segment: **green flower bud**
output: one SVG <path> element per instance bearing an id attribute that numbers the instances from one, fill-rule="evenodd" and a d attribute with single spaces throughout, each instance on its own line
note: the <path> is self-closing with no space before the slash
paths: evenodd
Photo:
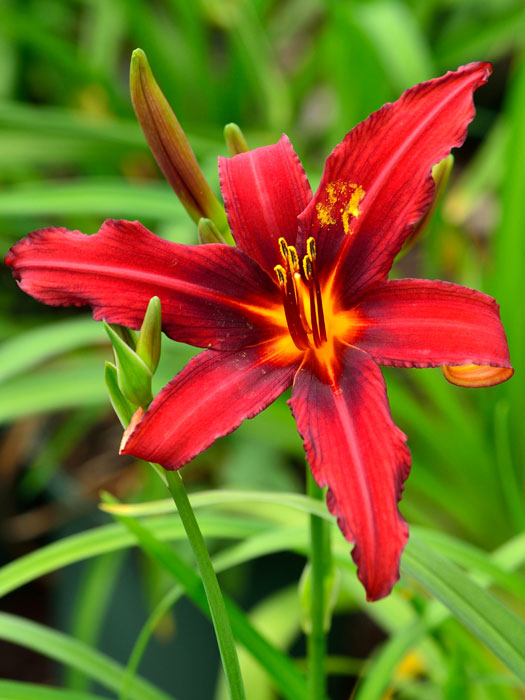
<path id="1" fill-rule="evenodd" d="M 209 243 L 220 243 L 224 244 L 227 242 L 210 219 L 201 218 L 198 223 L 198 235 L 200 244 Z"/>
<path id="2" fill-rule="evenodd" d="M 123 427 L 126 428 L 130 422 L 135 408 L 124 396 L 118 386 L 118 376 L 117 367 L 109 362 L 105 362 L 105 381 L 111 403 L 113 408 Z"/>
<path id="3" fill-rule="evenodd" d="M 451 153 L 450 155 L 432 167 L 432 174 L 435 184 L 434 196 L 428 208 L 423 216 L 414 226 L 412 233 L 406 238 L 401 251 L 400 256 L 404 255 L 411 248 L 424 232 L 435 211 L 437 206 L 443 196 L 453 165 L 454 159 Z"/>
<path id="4" fill-rule="evenodd" d="M 161 330 L 162 326 L 161 309 L 161 303 L 159 298 L 156 296 L 151 298 L 142 324 L 136 347 L 136 353 L 145 363 L 153 374 L 156 370 L 159 362 L 161 349 Z"/>
<path id="5" fill-rule="evenodd" d="M 147 408 L 153 398 L 151 388 L 152 372 L 142 359 L 121 338 L 104 320 L 104 326 L 113 346 L 116 359 L 118 383 L 118 387 L 125 398 L 136 406 Z"/>
<path id="6" fill-rule="evenodd" d="M 239 126 L 234 123 L 229 123 L 224 128 L 224 136 L 229 153 L 231 157 L 250 150 L 247 142 Z"/>
<path id="7" fill-rule="evenodd" d="M 341 575 L 339 569 L 332 564 L 324 573 L 323 582 L 323 627 L 326 633 L 330 630 L 333 612 L 339 594 Z M 301 625 L 305 634 L 311 633 L 311 612 L 312 600 L 311 581 L 312 575 L 310 562 L 304 568 L 299 584 L 299 596 L 301 608 Z"/>
<path id="8" fill-rule="evenodd" d="M 201 217 L 211 218 L 220 231 L 228 231 L 228 226 L 224 209 L 210 187 L 203 174 L 183 130 L 156 82 L 144 52 L 137 48 L 132 55 L 130 71 L 130 85 L 131 97 L 137 117 L 156 162 L 191 217 L 197 223 Z"/>

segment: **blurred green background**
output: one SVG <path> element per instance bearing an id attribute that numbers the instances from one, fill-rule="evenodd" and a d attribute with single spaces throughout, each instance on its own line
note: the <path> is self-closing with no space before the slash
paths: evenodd
<path id="1" fill-rule="evenodd" d="M 354 124 L 412 85 L 474 60 L 492 60 L 494 76 L 476 95 L 477 115 L 464 148 L 458 151 L 448 190 L 426 234 L 394 269 L 394 275 L 444 279 L 481 289 L 499 300 L 516 374 L 508 384 L 487 390 L 463 390 L 446 383 L 439 370 L 385 371 L 394 420 L 408 435 L 414 464 L 400 508 L 416 533 L 492 589 L 496 596 L 522 618 L 525 611 L 524 542 L 525 366 L 524 296 L 525 174 L 525 12 L 522 0 L 157 0 L 0 0 L 0 234 L 3 252 L 30 230 L 55 224 L 94 233 L 105 218 L 139 219 L 155 233 L 177 242 L 197 243 L 196 229 L 157 170 L 132 111 L 127 88 L 129 57 L 135 47 L 144 49 L 158 81 L 183 126 L 207 177 L 218 192 L 217 154 L 227 155 L 221 132 L 226 122 L 238 122 L 252 147 L 275 142 L 283 131 L 289 135 L 315 188 L 327 155 Z M 76 532 L 112 522 L 97 507 L 100 488 L 132 502 L 164 497 L 162 485 L 145 466 L 117 456 L 120 428 L 106 398 L 102 369 L 110 354 L 103 330 L 83 309 L 48 309 L 21 293 L 4 268 L 0 291 L 0 478 L 2 486 L 1 545 L 5 562 Z M 525 698 L 515 678 L 491 652 L 453 618 L 432 619 L 436 607 L 405 574 L 391 601 L 368 607 L 354 581 L 344 578 L 330 642 L 331 698 L 347 698 L 360 678 L 356 698 Z M 21 587 L 4 600 L 6 611 L 40 621 L 101 649 L 125 664 L 142 623 L 171 585 L 168 577 L 135 552 L 97 557 Z M 190 489 L 239 488 L 302 492 L 305 460 L 285 398 L 198 457 L 183 473 Z M 162 617 L 141 667 L 143 674 L 181 699 L 224 697 L 215 687 L 218 661 L 210 626 L 184 601 Z M 302 656 L 295 585 L 304 564 L 300 555 L 280 553 L 225 572 L 221 581 L 277 642 Z M 91 683 L 70 661 L 56 666 L 56 653 L 35 654 L 20 646 L 1 643 L 0 676 L 85 691 Z M 167 382 L 190 357 L 192 349 L 166 342 L 156 388 Z M 249 667 L 249 700 L 277 698 L 268 682 Z M 210 542 L 219 551 L 226 535 L 217 534 Z"/>

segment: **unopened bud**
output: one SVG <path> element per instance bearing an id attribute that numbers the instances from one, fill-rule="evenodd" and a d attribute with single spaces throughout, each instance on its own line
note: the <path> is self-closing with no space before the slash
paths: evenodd
<path id="1" fill-rule="evenodd" d="M 151 388 L 152 372 L 142 359 L 138 356 L 105 321 L 104 326 L 113 346 L 116 359 L 118 383 L 118 387 L 126 399 L 136 406 L 140 406 L 146 409 L 153 398 Z"/>
<path id="2" fill-rule="evenodd" d="M 133 415 L 135 408 L 123 395 L 118 385 L 118 376 L 117 367 L 110 362 L 106 362 L 105 367 L 105 381 L 111 403 L 113 408 L 123 427 L 126 428 L 129 424 Z"/>
<path id="3" fill-rule="evenodd" d="M 154 374 L 159 364 L 161 348 L 161 330 L 162 326 L 161 309 L 161 303 L 159 298 L 156 296 L 151 298 L 142 324 L 136 347 L 136 353 L 145 363 Z"/>
<path id="4" fill-rule="evenodd" d="M 333 612 L 339 594 L 341 575 L 339 569 L 332 564 L 325 572 L 323 578 L 323 626 L 325 633 L 330 630 Z M 312 571 L 310 563 L 307 563 L 304 569 L 299 582 L 299 597 L 301 608 L 301 625 L 305 634 L 309 634 L 311 630 L 312 604 Z"/>
<path id="5" fill-rule="evenodd" d="M 207 243 L 218 243 L 225 244 L 226 242 L 224 238 L 218 230 L 214 223 L 209 219 L 201 218 L 198 223 L 198 236 L 200 244 Z"/>
<path id="6" fill-rule="evenodd" d="M 221 231 L 229 230 L 224 209 L 213 192 L 202 172 L 182 128 L 155 80 L 145 54 L 141 49 L 136 49 L 132 55 L 130 71 L 130 85 L 131 97 L 137 117 L 156 162 L 191 217 L 197 223 L 201 217 L 211 218 Z"/>
<path id="7" fill-rule="evenodd" d="M 414 244 L 418 240 L 425 230 L 435 211 L 438 204 L 442 197 L 450 175 L 454 161 L 452 154 L 433 166 L 432 170 L 432 174 L 435 184 L 435 188 L 433 198 L 423 217 L 414 225 L 414 229 L 406 239 L 400 254 L 404 255 Z"/>
<path id="8" fill-rule="evenodd" d="M 224 136 L 229 153 L 232 157 L 250 150 L 247 142 L 239 126 L 234 123 L 229 123 L 224 128 Z"/>

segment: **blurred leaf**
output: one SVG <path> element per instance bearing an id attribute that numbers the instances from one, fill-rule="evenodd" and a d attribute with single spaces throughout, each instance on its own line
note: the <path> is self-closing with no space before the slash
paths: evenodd
<path id="1" fill-rule="evenodd" d="M 94 323 L 91 317 L 85 317 L 56 322 L 24 332 L 5 342 L 0 348 L 0 384 L 12 377 L 28 370 L 56 356 L 87 345 L 109 345 L 101 324 Z"/>
<path id="2" fill-rule="evenodd" d="M 223 596 L 233 634 L 237 641 L 242 644 L 265 669 L 281 692 L 289 700 L 303 700 L 307 691 L 306 680 L 297 670 L 290 659 L 273 646 L 253 627 L 240 608 L 229 597 Z M 209 615 L 209 609 L 205 591 L 199 576 L 177 553 L 135 520 L 127 517 L 116 516 L 136 538 L 143 551 L 169 572 L 177 582 L 183 586 L 189 598 L 204 614 Z"/>
<path id="3" fill-rule="evenodd" d="M 401 92 L 415 84 L 434 77 L 435 70 L 426 40 L 408 6 L 395 0 L 372 0 L 374 1 L 354 5 L 356 19 L 366 31 L 367 35 L 374 43 L 377 52 L 383 64 L 384 69 L 396 91 Z"/>
<path id="4" fill-rule="evenodd" d="M 454 565 L 412 535 L 404 553 L 401 566 L 404 572 L 413 577 L 438 599 L 442 601 L 461 622 L 465 625 L 499 657 L 504 664 L 525 682 L 525 624 L 496 598 L 478 586 Z"/>
<path id="5" fill-rule="evenodd" d="M 91 647 L 95 647 L 100 635 L 101 629 L 111 601 L 117 578 L 121 570 L 123 557 L 113 554 L 99 557 L 89 564 L 83 575 L 73 608 L 73 615 L 71 627 L 71 636 Z M 68 667 L 64 683 L 69 688 L 82 691 L 89 690 L 89 683 L 86 675 L 74 667 Z"/>
<path id="6" fill-rule="evenodd" d="M 120 664 L 83 643 L 57 631 L 49 629 L 42 625 L 26 619 L 5 613 L 0 613 L 0 639 L 18 644 L 80 671 L 104 686 L 114 691 L 118 692 L 124 676 L 124 671 Z M 149 681 L 136 676 L 130 697 L 136 700 L 170 700 L 170 696 L 153 686 Z"/>
<path id="7" fill-rule="evenodd" d="M 4 680 L 0 680 L 0 697 L 4 700 L 103 700 L 103 696 L 73 691 L 56 687 L 43 686 L 32 683 L 27 683 L 19 681 Z"/>

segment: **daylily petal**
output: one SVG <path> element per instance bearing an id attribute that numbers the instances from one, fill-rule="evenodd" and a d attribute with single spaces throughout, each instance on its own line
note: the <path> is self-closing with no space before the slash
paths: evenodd
<path id="1" fill-rule="evenodd" d="M 210 445 L 218 438 L 229 433 L 239 426 L 243 419 L 253 417 L 265 408 L 290 386 L 298 362 L 290 363 L 277 354 L 272 344 L 268 344 L 236 353 L 205 351 L 199 354 L 161 391 L 137 425 L 126 437 L 121 446 L 121 452 L 158 463 L 169 469 L 178 469 Z"/>
<path id="2" fill-rule="evenodd" d="M 273 283 L 257 265 L 239 250 L 225 245 L 188 246 L 169 242 L 154 235 L 137 222 L 109 220 L 105 222 L 98 233 L 91 236 L 61 228 L 52 228 L 35 231 L 12 248 L 5 259 L 22 289 L 44 303 L 55 305 L 91 305 L 95 317 L 139 329 L 151 297 L 157 296 L 161 298 L 163 329 L 171 338 L 197 346 L 231 350 L 258 343 L 272 332 L 268 314 L 274 298 L 277 305 L 281 301 Z"/>
<path id="3" fill-rule="evenodd" d="M 360 333 L 356 344 L 368 352 L 379 364 L 407 367 L 430 367 L 442 365 L 488 365 L 495 369 L 482 372 L 474 371 L 469 378 L 464 370 L 464 383 L 470 386 L 486 386 L 504 381 L 512 375 L 507 343 L 497 304 L 489 295 L 447 282 L 413 279 L 391 281 L 368 292 L 352 311 L 357 314 Z M 455 375 L 453 366 L 447 379 L 460 384 L 462 372 L 459 367 Z"/>
<path id="4" fill-rule="evenodd" d="M 421 218 L 432 199 L 434 184 L 431 175 L 431 166 L 446 157 L 452 148 L 460 146 L 465 139 L 467 126 L 474 116 L 473 91 L 486 82 L 491 70 L 489 63 L 472 63 L 446 75 L 408 89 L 396 103 L 386 105 L 354 128 L 334 150 L 327 160 L 319 189 L 301 217 L 301 239 L 316 236 L 319 268 L 327 271 L 335 256 L 339 256 L 338 267 L 345 267 L 341 280 L 347 299 L 375 281 L 385 280 L 393 262 L 413 224 Z"/>
<path id="5" fill-rule="evenodd" d="M 297 216 L 304 210 L 311 198 L 311 190 L 304 170 L 287 136 L 283 135 L 277 144 L 254 149 L 231 158 L 219 157 L 219 170 L 221 189 L 231 230 L 238 247 L 255 260 L 274 278 L 274 266 L 282 262 L 277 241 L 283 236 L 289 245 L 294 245 L 297 237 Z"/>
<path id="6" fill-rule="evenodd" d="M 342 348 L 343 364 L 338 376 L 332 375 L 329 382 L 324 378 L 325 370 L 320 366 L 310 369 L 306 363 L 295 377 L 290 404 L 315 478 L 319 486 L 329 486 L 328 505 L 331 512 L 337 516 L 339 526 L 347 539 L 356 543 L 351 555 L 358 566 L 358 575 L 366 589 L 368 600 L 376 600 L 387 595 L 399 577 L 399 560 L 408 536 L 408 528 L 397 507 L 410 467 L 410 455 L 405 443 L 407 437 L 393 424 L 387 400 L 385 384 L 379 367 L 365 352 L 353 347 Z"/>

